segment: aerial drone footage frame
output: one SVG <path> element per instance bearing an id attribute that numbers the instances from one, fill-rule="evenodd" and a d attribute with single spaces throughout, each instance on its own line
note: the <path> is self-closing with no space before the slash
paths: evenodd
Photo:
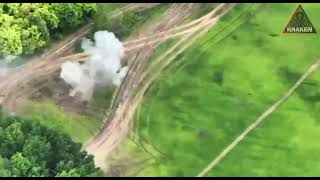
<path id="1" fill-rule="evenodd" d="M 320 146 L 318 142 L 320 131 L 318 112 L 320 107 L 319 34 L 320 4 L 313 3 L 132 3 L 0 3 L 0 173 L 0 177 L 145 177 L 158 177 L 275 176 L 320 176 L 319 156 Z"/>

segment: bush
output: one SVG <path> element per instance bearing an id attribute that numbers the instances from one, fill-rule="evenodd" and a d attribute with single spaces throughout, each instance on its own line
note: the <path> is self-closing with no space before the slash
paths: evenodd
<path id="1" fill-rule="evenodd" d="M 2 157 L 0 160 L 0 176 L 43 176 L 47 177 L 62 176 L 98 176 L 102 174 L 101 170 L 94 165 L 93 156 L 88 155 L 86 151 L 81 150 L 81 144 L 73 142 L 69 136 L 35 122 L 32 119 L 15 116 L 6 116 L 2 115 L 0 119 L 0 156 Z"/>
<path id="2" fill-rule="evenodd" d="M 36 50 L 45 46 L 49 43 L 51 34 L 65 32 L 69 32 L 80 26 L 82 24 L 89 18 L 90 18 L 95 11 L 95 3 L 66 3 L 62 4 L 56 3 L 51 4 L 49 3 L 0 3 L 0 42 L 1 46 L 0 51 L 0 56 L 31 54 Z"/>

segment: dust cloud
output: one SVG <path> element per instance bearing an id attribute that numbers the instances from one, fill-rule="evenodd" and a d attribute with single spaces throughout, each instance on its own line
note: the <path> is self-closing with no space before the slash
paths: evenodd
<path id="1" fill-rule="evenodd" d="M 68 84 L 72 87 L 69 95 L 74 96 L 80 92 L 81 100 L 85 101 L 89 101 L 92 97 L 93 91 L 96 86 L 109 86 L 113 85 L 118 86 L 120 85 L 127 72 L 128 68 L 121 66 L 121 59 L 124 54 L 124 48 L 122 44 L 118 38 L 111 32 L 105 31 L 97 31 L 94 35 L 94 42 L 86 38 L 82 40 L 81 44 L 81 48 L 89 55 L 89 59 L 85 63 L 81 64 L 77 62 L 72 62 L 68 61 L 62 64 L 61 69 L 60 77 Z"/>

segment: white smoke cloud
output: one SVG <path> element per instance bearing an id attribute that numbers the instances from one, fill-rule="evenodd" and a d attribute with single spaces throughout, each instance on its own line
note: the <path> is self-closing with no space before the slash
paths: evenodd
<path id="1" fill-rule="evenodd" d="M 88 101 L 91 97 L 95 86 L 98 85 L 106 86 L 107 85 L 114 85 L 119 86 L 126 74 L 128 69 L 127 67 L 121 67 L 121 59 L 124 54 L 124 48 L 122 44 L 119 39 L 115 37 L 113 33 L 106 31 L 99 31 L 94 34 L 95 43 L 88 39 L 83 39 L 81 43 L 81 47 L 85 53 L 89 54 L 89 60 L 82 64 L 75 62 L 71 62 L 69 61 L 62 64 L 60 76 L 63 80 L 73 88 L 70 92 L 70 96 L 73 96 L 78 93 L 81 93 L 82 99 Z"/>

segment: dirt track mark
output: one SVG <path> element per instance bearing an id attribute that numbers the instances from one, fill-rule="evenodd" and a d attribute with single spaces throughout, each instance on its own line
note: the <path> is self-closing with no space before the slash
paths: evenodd
<path id="1" fill-rule="evenodd" d="M 142 11 L 147 9 L 152 8 L 161 4 L 162 3 L 141 3 L 137 4 L 131 4 L 125 7 L 119 9 L 115 12 L 114 12 L 112 16 L 113 18 L 122 14 L 125 12 L 132 11 Z"/>
<path id="2" fill-rule="evenodd" d="M 95 156 L 95 161 L 97 165 L 101 167 L 105 166 L 105 160 L 108 156 L 119 144 L 124 136 L 126 135 L 128 121 L 122 121 L 122 117 L 126 115 L 126 111 L 128 106 L 128 102 L 130 102 L 139 80 L 139 77 L 144 70 L 145 65 L 148 60 L 153 52 L 155 45 L 151 46 L 144 47 L 142 52 L 138 54 L 138 58 L 133 58 L 130 62 L 131 66 L 127 75 L 119 89 L 115 101 L 112 112 L 107 118 L 108 120 L 104 126 L 98 134 L 88 143 L 86 147 L 87 151 Z M 192 10 L 184 8 L 184 4 L 174 6 L 166 11 L 178 11 L 175 13 L 163 13 L 167 19 L 162 19 L 162 23 L 166 24 L 166 26 L 161 26 L 164 28 L 170 28 L 172 27 L 171 23 L 177 23 L 183 20 L 184 14 L 189 14 Z M 96 145 L 104 142 L 109 145 L 96 149 Z M 152 26 L 155 31 L 160 29 L 154 27 L 156 26 Z M 148 56 L 144 56 L 146 52 L 144 51 L 148 51 Z M 171 21 L 166 20 L 171 18 Z"/>
<path id="3" fill-rule="evenodd" d="M 66 38 L 66 39 L 52 48 L 47 52 L 43 55 L 39 57 L 35 57 L 32 61 L 26 64 L 12 70 L 5 80 L 0 82 L 0 96 L 5 97 L 1 103 L 9 109 L 13 102 L 9 102 L 14 93 L 18 92 L 22 89 L 26 82 L 25 81 L 32 78 L 36 76 L 34 71 L 39 68 L 51 62 L 60 55 L 66 52 L 66 48 L 67 49 L 71 47 L 85 35 L 91 30 L 91 24 L 88 24 L 75 33 Z"/>
<path id="4" fill-rule="evenodd" d="M 124 80 L 123 84 L 125 84 L 126 83 L 126 79 Z M 121 95 L 116 95 L 121 97 Z M 114 105 L 114 108 L 116 105 Z M 130 68 L 131 70 L 132 68 Z M 130 72 L 128 74 L 130 74 Z M 117 104 L 115 103 L 115 104 Z M 128 75 L 129 76 L 129 75 Z M 124 89 L 124 88 L 123 88 Z"/>
<path id="5" fill-rule="evenodd" d="M 43 55 L 35 58 L 30 62 L 17 68 L 16 68 L 9 72 L 11 74 L 5 78 L 7 79 L 0 81 L 0 103 L 8 110 L 13 111 L 17 101 L 20 98 L 26 97 L 29 91 L 32 91 L 29 84 L 33 81 L 42 77 L 49 76 L 50 74 L 44 70 L 48 68 L 53 71 L 56 68 L 58 68 L 59 62 L 61 63 L 60 57 L 72 47 L 86 35 L 91 31 L 92 27 L 92 23 L 90 23 L 81 28 L 80 30 L 72 34 L 63 41 L 56 46 L 55 46 Z M 143 9 L 154 7 L 154 5 L 152 6 L 144 4 L 145 6 L 139 5 L 140 9 L 141 7 L 148 6 Z M 62 60 L 67 61 L 63 57 Z M 72 57 L 77 57 L 77 55 Z"/>
<path id="6" fill-rule="evenodd" d="M 198 177 L 202 177 L 204 176 L 218 164 L 223 158 L 243 140 L 248 134 L 252 131 L 262 122 L 274 111 L 278 108 L 279 108 L 281 104 L 285 102 L 301 84 L 304 80 L 308 77 L 318 68 L 320 64 L 320 60 L 318 60 L 313 64 L 312 64 L 296 82 L 283 96 L 270 107 L 263 113 L 251 124 L 229 145 L 217 156 L 196 176 Z"/>
<path id="7" fill-rule="evenodd" d="M 94 139 L 88 145 L 86 149 L 90 152 L 95 155 L 95 160 L 98 166 L 104 166 L 104 157 L 108 157 L 108 154 L 114 150 L 121 142 L 126 135 L 127 134 L 130 121 L 131 120 L 137 106 L 142 102 L 142 98 L 145 92 L 153 81 L 165 66 L 166 66 L 180 53 L 185 49 L 191 45 L 196 39 L 200 37 L 208 31 L 218 20 L 221 17 L 230 10 L 233 6 L 223 9 L 226 10 L 219 15 L 209 21 L 212 23 L 208 25 L 204 28 L 200 28 L 202 32 L 195 34 L 190 34 L 179 43 L 183 46 L 173 50 L 176 53 L 170 54 L 171 56 L 163 58 L 164 60 L 156 74 L 151 76 L 154 78 L 149 79 L 145 85 L 139 91 L 138 96 L 133 99 L 125 97 L 123 99 L 115 111 L 113 116 L 109 117 L 108 121 L 110 121 Z M 141 74 L 139 74 L 137 83 L 139 83 L 141 78 Z M 137 86 L 138 84 L 134 85 Z"/>
<path id="8" fill-rule="evenodd" d="M 203 20 L 207 18 L 208 19 L 216 13 L 218 12 L 216 11 L 211 11 L 211 12 L 204 16 L 187 24 L 172 28 L 166 31 L 162 31 L 153 35 L 140 38 L 139 38 L 135 40 L 131 40 L 123 43 L 126 53 L 130 52 L 135 50 L 136 51 L 143 47 L 155 44 L 156 43 L 160 43 L 170 38 L 185 35 L 195 31 L 202 27 L 203 27 L 211 23 L 210 21 L 206 21 L 208 22 L 206 24 L 202 23 L 201 26 L 198 26 Z M 88 57 L 89 56 L 85 53 L 77 53 L 79 54 L 70 55 L 68 58 L 72 61 L 85 61 Z"/>
<path id="9" fill-rule="evenodd" d="M 129 81 L 127 81 L 126 86 L 129 87 L 122 91 L 119 102 L 121 102 L 115 114 L 117 121 L 111 121 L 115 128 L 113 132 L 112 138 L 105 137 L 107 140 L 107 142 L 111 142 L 111 146 L 106 148 L 108 148 L 106 153 L 103 153 L 103 149 L 99 148 L 100 153 L 102 153 L 102 157 L 104 157 L 116 147 L 121 141 L 121 140 L 125 135 L 127 131 L 127 125 L 129 124 L 130 120 L 135 108 L 131 108 L 131 102 L 126 100 L 132 96 L 132 89 L 136 88 L 140 78 L 142 72 L 141 69 L 143 69 L 145 61 L 143 61 L 136 66 L 137 71 L 139 72 L 131 71 L 134 74 L 132 75 L 133 79 Z M 28 74 L 28 80 L 37 78 L 40 76 L 46 76 L 49 72 L 54 71 L 56 67 L 59 67 L 57 61 L 55 61 L 51 64 L 42 63 L 46 66 L 37 65 L 37 71 L 28 71 L 32 74 Z M 29 82 L 23 82 L 24 84 L 19 84 L 22 89 L 19 92 L 11 93 L 8 99 L 17 100 L 21 96 L 32 92 L 32 90 L 27 88 L 23 89 L 24 86 L 27 87 Z M 156 44 L 152 46 L 144 49 L 144 51 L 148 51 L 148 55 L 152 54 L 153 49 Z M 148 56 L 142 54 L 139 59 L 144 60 L 148 59 Z M 129 114 L 125 112 L 127 108 L 132 109 Z M 180 8 L 186 5 L 175 5 L 173 6 Z M 13 105 L 15 101 L 10 101 L 9 106 Z M 113 127 L 108 125 L 103 128 L 108 127 Z M 103 136 L 104 131 L 101 131 Z M 119 133 L 115 131 L 120 130 Z M 103 137 L 103 143 L 105 142 Z M 99 159 L 103 161 L 103 158 Z M 59 63 L 60 61 L 62 59 L 59 59 Z M 173 15 L 176 13 L 172 13 Z M 173 22 L 169 21 L 167 22 Z"/>

